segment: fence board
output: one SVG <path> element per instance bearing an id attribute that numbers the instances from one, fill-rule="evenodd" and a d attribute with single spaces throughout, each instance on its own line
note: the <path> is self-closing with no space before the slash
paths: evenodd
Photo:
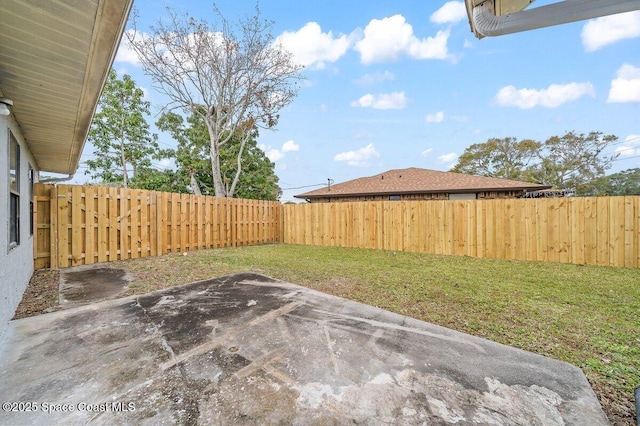
<path id="1" fill-rule="evenodd" d="M 210 227 L 210 221 L 207 215 L 209 206 L 210 204 L 209 199 L 210 197 L 200 199 L 199 222 L 199 227 L 198 232 L 199 238 L 199 249 L 206 249 L 211 248 L 211 237 L 210 233 L 207 237 L 207 231 Z"/>
<path id="2" fill-rule="evenodd" d="M 97 187 L 84 187 L 84 196 L 86 212 L 85 217 L 86 226 L 85 230 L 86 234 L 85 247 L 85 257 L 88 259 L 83 263 L 95 263 L 97 255 Z"/>
<path id="3" fill-rule="evenodd" d="M 157 209 L 153 209 L 157 212 L 156 215 L 157 232 L 156 239 L 157 255 L 164 255 L 167 251 L 167 243 L 169 238 L 168 217 L 167 217 L 169 210 L 168 198 L 172 194 L 164 193 L 156 193 L 156 203 Z"/>
<path id="4" fill-rule="evenodd" d="M 130 246 L 130 258 L 134 259 L 140 257 L 141 250 L 140 237 L 140 229 L 142 225 L 141 218 L 141 208 L 140 191 L 134 189 L 129 191 L 129 202 L 130 212 L 129 219 L 130 238 L 129 242 Z"/>
<path id="5" fill-rule="evenodd" d="M 65 267 L 69 266 L 69 246 L 70 240 L 69 235 L 70 231 L 69 218 L 69 202 L 68 198 L 71 196 L 67 193 L 67 185 L 61 185 L 58 189 L 58 222 L 57 226 L 58 230 L 58 263 L 60 267 Z"/>
<path id="6" fill-rule="evenodd" d="M 512 246 L 509 258 L 522 260 L 526 259 L 526 253 L 525 246 L 526 236 L 522 218 L 524 217 L 524 204 L 522 198 L 514 202 L 510 217 L 509 218 L 509 222 L 511 226 L 511 240 Z"/>
<path id="7" fill-rule="evenodd" d="M 505 209 L 504 200 L 496 200 L 491 203 L 494 210 L 493 214 L 494 220 L 494 244 L 496 248 L 494 252 L 496 257 L 503 260 L 506 256 L 507 247 L 509 243 L 509 227 L 505 225 L 505 216 L 504 218 Z"/>
<path id="8" fill-rule="evenodd" d="M 150 230 L 149 205 L 149 200 L 150 194 L 142 191 L 140 191 L 140 220 L 141 224 L 140 229 L 140 257 L 146 257 L 150 255 L 150 244 L 151 240 L 149 234 Z"/>
<path id="9" fill-rule="evenodd" d="M 634 227 L 635 211 L 633 198 L 629 197 L 624 197 L 624 266 L 629 267 L 637 267 L 634 245 Z"/>
<path id="10" fill-rule="evenodd" d="M 50 236 L 50 267 L 53 269 L 59 269 L 59 229 L 58 216 L 59 210 L 58 191 L 58 187 L 54 186 L 51 189 L 51 200 L 50 207 L 51 211 L 50 218 L 51 233 Z"/>
<path id="11" fill-rule="evenodd" d="M 126 259 L 130 257 L 129 242 L 129 218 L 130 212 L 128 191 L 118 189 L 118 195 L 120 210 L 119 237 L 120 249 L 119 248 L 120 259 Z"/>
<path id="12" fill-rule="evenodd" d="M 106 262 L 108 253 L 108 212 L 107 207 L 108 205 L 107 188 L 103 187 L 98 187 L 96 191 L 97 201 L 97 262 Z"/>
<path id="13" fill-rule="evenodd" d="M 610 197 L 610 222 L 612 230 L 612 235 L 610 239 L 611 252 L 613 257 L 610 261 L 610 264 L 621 265 L 625 265 L 625 214 L 626 210 L 625 208 L 624 197 Z"/>
<path id="14" fill-rule="evenodd" d="M 571 221 L 570 225 L 571 229 L 570 252 L 570 258 L 569 262 L 574 263 L 584 263 L 585 229 L 584 230 L 585 214 L 584 207 L 585 199 L 580 197 L 575 199 L 571 204 Z"/>
<path id="15" fill-rule="evenodd" d="M 594 265 L 597 264 L 598 229 L 598 224 L 597 217 L 598 213 L 597 206 L 597 198 L 585 198 L 585 212 L 584 216 L 585 222 L 585 250 L 584 259 L 585 263 Z"/>
<path id="16" fill-rule="evenodd" d="M 598 198 L 596 203 L 597 209 L 597 241 L 596 245 L 597 249 L 597 265 L 608 265 L 611 259 L 609 256 L 609 235 L 610 237 L 609 228 L 609 200 L 604 198 Z"/>
<path id="17" fill-rule="evenodd" d="M 52 185 L 45 185 L 39 184 L 34 187 L 34 209 L 33 213 L 34 217 L 34 269 L 51 268 L 51 258 L 52 238 L 53 230 L 51 221 L 52 217 L 51 212 L 53 208 L 52 191 L 56 188 Z"/>
<path id="18" fill-rule="evenodd" d="M 557 262 L 556 254 L 555 234 L 559 225 L 557 220 L 558 216 L 557 208 L 555 199 L 550 199 L 546 207 L 542 209 L 545 218 L 543 222 L 546 226 L 544 234 L 545 236 L 544 247 L 545 261 L 550 262 Z"/>

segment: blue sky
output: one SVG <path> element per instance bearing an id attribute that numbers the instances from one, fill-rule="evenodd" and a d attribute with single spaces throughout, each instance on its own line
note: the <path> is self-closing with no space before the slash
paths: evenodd
<path id="1" fill-rule="evenodd" d="M 619 143 L 610 149 L 621 152 L 611 172 L 640 166 L 640 11 L 493 38 L 476 39 L 471 33 L 462 2 L 397 0 L 391 1 L 301 1 L 275 0 L 260 3 L 262 16 L 275 21 L 274 34 L 303 66 L 306 78 L 297 98 L 282 113 L 276 132 L 261 131 L 258 143 L 275 163 L 283 193 L 282 201 L 293 200 L 292 196 L 318 187 L 288 189 L 326 183 L 328 178 L 340 182 L 397 168 L 416 167 L 447 171 L 467 146 L 495 137 L 533 138 L 540 141 L 571 131 L 581 132 L 598 131 L 619 136 Z M 140 13 L 139 30 L 143 32 L 166 16 L 166 7 L 207 20 L 215 19 L 211 1 L 136 0 L 134 5 Z M 127 73 L 144 89 L 153 106 L 152 123 L 166 101 L 152 89 L 152 83 L 142 72 L 133 55 L 125 46 L 121 46 L 114 66 L 120 74 Z M 222 12 L 231 19 L 253 13 L 253 1 L 217 1 Z M 172 139 L 160 134 L 162 146 L 174 146 Z M 93 148 L 87 143 L 82 159 L 91 158 Z M 81 166 L 75 181 L 86 180 Z M 167 160 L 156 167 L 172 167 Z M 539 0 L 534 7 L 552 2 Z"/>

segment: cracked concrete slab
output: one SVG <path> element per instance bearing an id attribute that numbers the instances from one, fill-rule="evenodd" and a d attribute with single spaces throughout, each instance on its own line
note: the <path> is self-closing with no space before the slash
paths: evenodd
<path id="1" fill-rule="evenodd" d="M 420 321 L 255 274 L 237 274 L 138 296 L 116 299 L 12 322 L 12 337 L 0 360 L 0 402 L 32 402 L 31 412 L 0 411 L 0 424 L 248 424 L 381 424 L 598 425 L 609 424 L 583 373 L 574 366 Z"/>

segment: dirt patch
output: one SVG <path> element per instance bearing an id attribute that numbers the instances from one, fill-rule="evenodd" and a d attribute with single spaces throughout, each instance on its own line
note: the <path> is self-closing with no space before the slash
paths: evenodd
<path id="1" fill-rule="evenodd" d="M 60 301 L 66 307 L 71 305 L 87 303 L 117 296 L 125 292 L 128 288 L 128 284 L 131 280 L 126 271 L 122 269 L 107 267 L 97 267 L 89 265 L 89 267 L 85 266 L 66 269 L 61 272 Z"/>
<path id="2" fill-rule="evenodd" d="M 39 270 L 35 271 L 26 290 L 20 303 L 15 312 L 14 319 L 24 318 L 56 311 L 60 309 L 58 298 L 59 292 L 60 275 L 58 270 L 47 270 Z"/>

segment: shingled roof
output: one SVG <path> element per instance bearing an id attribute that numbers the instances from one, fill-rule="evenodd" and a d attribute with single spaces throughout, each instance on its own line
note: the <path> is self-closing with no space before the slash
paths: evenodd
<path id="1" fill-rule="evenodd" d="M 355 196 L 366 196 L 384 194 L 395 194 L 452 193 L 516 190 L 534 191 L 551 188 L 550 186 L 518 181 L 448 172 L 417 168 L 390 170 L 373 176 L 360 178 L 301 194 L 294 196 L 302 199 Z"/>

